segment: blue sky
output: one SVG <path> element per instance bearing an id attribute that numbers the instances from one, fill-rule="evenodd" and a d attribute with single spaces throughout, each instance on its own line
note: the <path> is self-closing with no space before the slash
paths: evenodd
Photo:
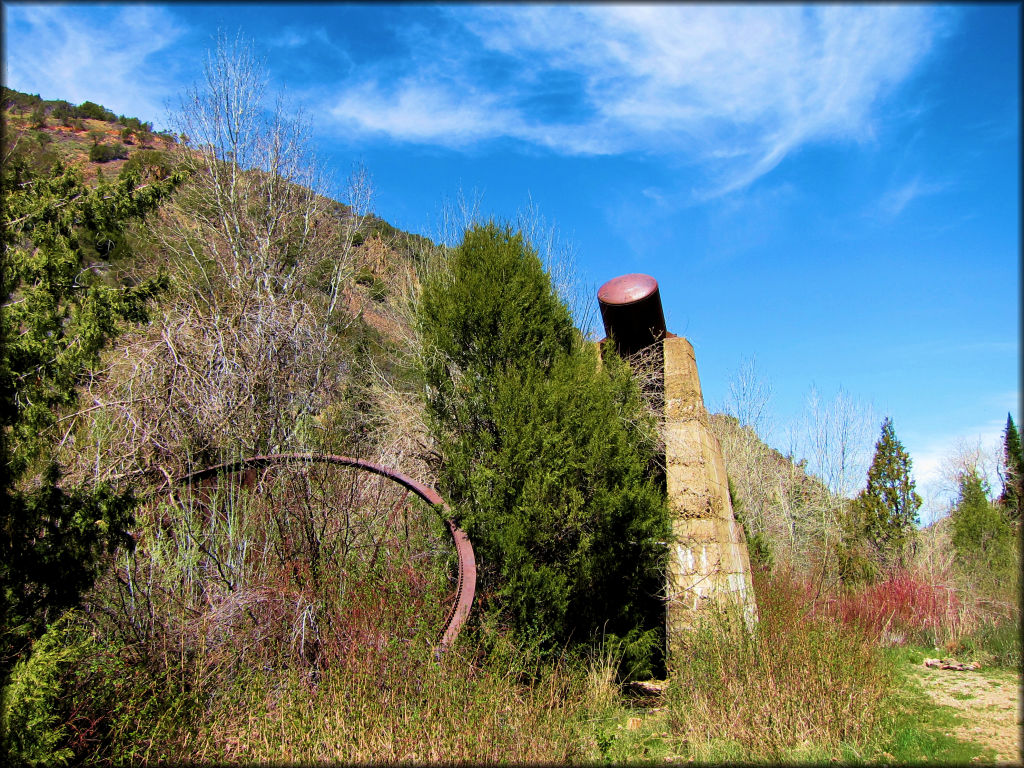
<path id="1" fill-rule="evenodd" d="M 248 36 L 266 61 L 272 81 L 315 118 L 316 149 L 341 179 L 361 160 L 375 180 L 375 213 L 403 229 L 438 238 L 446 200 L 475 199 L 482 214 L 510 221 L 531 204 L 556 229 L 592 296 L 603 281 L 626 272 L 647 272 L 659 280 L 670 330 L 687 336 L 695 346 L 706 402 L 713 410 L 725 403 L 730 380 L 749 359 L 772 388 L 773 443 L 786 450 L 785 428 L 799 417 L 812 386 L 826 402 L 842 391 L 874 411 L 869 444 L 887 414 L 915 462 L 915 475 L 934 515 L 945 503 L 939 471 L 944 458 L 963 445 L 996 446 L 1009 411 L 1020 424 L 1019 344 L 1020 222 L 1020 5 L 680 5 L 197 4 L 4 4 L 4 82 L 12 88 L 79 103 L 86 99 L 163 126 L 182 89 L 200 77 L 202 59 L 219 29 Z"/>

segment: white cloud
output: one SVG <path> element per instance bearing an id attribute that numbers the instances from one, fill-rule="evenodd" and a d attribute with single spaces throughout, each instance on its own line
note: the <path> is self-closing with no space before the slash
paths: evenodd
<path id="1" fill-rule="evenodd" d="M 5 82 L 12 88 L 74 103 L 90 100 L 117 112 L 162 124 L 165 111 L 164 99 L 171 94 L 166 70 L 152 67 L 151 56 L 171 47 L 184 32 L 165 9 L 144 5 L 110 6 L 79 6 L 63 4 L 41 5 L 6 5 L 5 10 L 6 33 Z"/>
<path id="2" fill-rule="evenodd" d="M 977 462 L 978 469 L 987 480 L 993 492 L 998 493 L 1001 487 L 997 473 L 997 466 L 1002 449 L 1004 422 L 994 420 L 989 423 L 952 434 L 940 435 L 921 442 L 909 439 L 904 442 L 913 462 L 912 475 L 916 483 L 916 487 L 923 500 L 920 516 L 922 524 L 928 524 L 946 515 L 955 502 L 958 491 L 956 473 L 962 461 L 968 458 Z"/>
<path id="3" fill-rule="evenodd" d="M 324 27 L 317 27 L 306 29 L 290 25 L 283 28 L 277 35 L 272 37 L 267 41 L 270 46 L 293 49 L 305 47 L 315 42 L 322 45 L 333 46 L 327 31 Z"/>
<path id="4" fill-rule="evenodd" d="M 878 208 L 881 213 L 888 218 L 895 218 L 912 202 L 921 197 L 939 193 L 947 189 L 948 184 L 942 183 L 931 183 L 922 181 L 920 177 L 916 177 L 907 182 L 888 190 L 878 202 Z"/>
<path id="5" fill-rule="evenodd" d="M 929 51 L 946 18 L 935 9 L 920 5 L 799 6 L 596 5 L 454 7 L 447 12 L 462 34 L 435 37 L 429 50 L 413 51 L 397 87 L 381 94 L 373 79 L 384 80 L 379 72 L 344 87 L 335 102 L 335 114 L 348 128 L 387 133 L 397 139 L 457 147 L 467 142 L 509 137 L 570 154 L 641 152 L 676 156 L 705 163 L 716 194 L 745 186 L 770 171 L 799 146 L 816 141 L 871 141 L 884 95 L 910 77 Z M 436 110 L 454 107 L 459 123 L 416 111 L 412 120 L 402 108 L 419 105 L 428 93 Z M 555 116 L 526 107 L 531 98 L 548 96 L 566 100 Z M 572 74 L 576 90 L 570 94 L 548 92 L 548 84 L 558 74 Z M 495 56 L 503 63 L 500 80 L 492 74 Z"/>

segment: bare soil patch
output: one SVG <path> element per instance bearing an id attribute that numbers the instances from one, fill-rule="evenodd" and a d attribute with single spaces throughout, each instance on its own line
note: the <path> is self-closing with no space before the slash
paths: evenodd
<path id="1" fill-rule="evenodd" d="M 952 735 L 991 747 L 996 753 L 996 764 L 1022 765 L 1022 679 L 1020 673 L 1008 670 L 961 671 L 926 668 L 922 666 L 916 668 L 914 674 L 930 697 L 938 704 L 953 707 L 966 723 L 963 731 Z"/>

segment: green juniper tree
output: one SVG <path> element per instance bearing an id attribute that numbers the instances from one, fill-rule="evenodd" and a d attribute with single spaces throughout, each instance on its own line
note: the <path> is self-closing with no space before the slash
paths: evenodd
<path id="1" fill-rule="evenodd" d="M 131 495 L 103 485 L 66 488 L 61 481 L 61 470 L 54 457 L 54 426 L 58 417 L 74 408 L 81 377 L 98 364 L 101 350 L 128 323 L 144 321 L 148 302 L 164 287 L 160 278 L 131 287 L 110 287 L 93 275 L 85 252 L 95 252 L 97 243 L 118 236 L 127 224 L 151 212 L 181 180 L 177 177 L 140 187 L 136 176 L 88 188 L 77 171 L 56 165 L 50 174 L 37 176 L 24 162 L 5 162 L 2 180 L 4 257 L 0 269 L 0 602 L 0 682 L 7 676 L 14 662 L 49 623 L 74 604 L 92 582 L 100 552 L 126 541 L 125 531 L 133 504 Z"/>
<path id="2" fill-rule="evenodd" d="M 999 501 L 1010 521 L 1015 522 L 1019 521 L 1021 516 L 1021 506 L 1024 501 L 1024 460 L 1019 433 L 1011 415 L 1009 413 L 1004 434 L 1004 453 L 1003 457 L 1004 471 L 1004 486 Z"/>
<path id="3" fill-rule="evenodd" d="M 975 469 L 960 476 L 958 500 L 951 515 L 953 545 L 960 563 L 972 569 L 982 568 L 987 571 L 1004 571 L 1012 562 L 1012 532 L 1003 512 L 990 502 L 987 483 L 981 478 Z"/>
<path id="4" fill-rule="evenodd" d="M 479 606 L 484 614 L 550 646 L 604 639 L 622 642 L 628 672 L 644 673 L 661 636 L 660 587 L 668 523 L 663 497 L 648 471 L 654 456 L 653 428 L 627 364 L 608 350 L 601 364 L 595 346 L 583 341 L 537 256 L 519 234 L 493 224 L 471 228 L 445 268 L 426 277 L 418 312 L 419 333 L 423 343 L 428 412 L 441 457 L 439 484 L 474 543 L 479 565 Z"/>
<path id="5" fill-rule="evenodd" d="M 890 417 L 883 421 L 880 437 L 875 446 L 875 452 L 868 471 L 866 488 L 857 496 L 852 505 L 851 516 L 857 522 L 864 538 L 873 551 L 875 561 L 884 569 L 905 565 L 919 522 L 918 511 L 922 502 L 915 490 L 915 483 L 911 477 L 912 460 L 896 436 Z"/>

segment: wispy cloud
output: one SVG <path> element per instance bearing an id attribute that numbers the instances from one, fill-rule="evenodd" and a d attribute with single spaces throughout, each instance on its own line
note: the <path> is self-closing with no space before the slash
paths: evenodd
<path id="1" fill-rule="evenodd" d="M 39 93 L 45 98 L 60 98 L 76 103 L 91 100 L 121 113 L 157 121 L 164 115 L 164 100 L 173 93 L 166 68 L 153 66 L 150 57 L 173 46 L 185 30 L 165 9 L 144 5 L 108 6 L 80 6 L 64 4 L 27 5 L 10 4 L 5 7 L 6 34 L 5 81 L 10 87 L 26 92 Z"/>
<path id="2" fill-rule="evenodd" d="M 302 48 L 315 42 L 324 45 L 331 45 L 331 41 L 325 27 L 303 28 L 290 25 L 285 27 L 276 35 L 269 38 L 266 42 L 273 47 L 281 47 L 291 49 Z"/>
<path id="3" fill-rule="evenodd" d="M 894 218 L 900 215 L 909 204 L 921 197 L 937 194 L 947 189 L 949 185 L 941 182 L 923 182 L 920 177 L 915 177 L 909 181 L 887 190 L 878 202 L 877 206 L 879 213 L 888 218 Z"/>
<path id="4" fill-rule="evenodd" d="M 457 147 L 487 139 L 512 138 L 568 154 L 649 153 L 703 163 L 710 185 L 706 193 L 717 195 L 746 186 L 770 171 L 797 148 L 815 141 L 871 141 L 883 98 L 915 72 L 948 19 L 944 12 L 921 5 L 809 6 L 598 5 L 457 7 L 449 10 L 449 33 L 435 36 L 429 49 L 411 52 L 400 71 L 392 60 L 357 81 L 343 83 L 333 102 L 333 114 L 347 129 L 391 136 L 394 140 Z M 458 120 L 444 119 L 433 113 L 452 108 Z"/>

